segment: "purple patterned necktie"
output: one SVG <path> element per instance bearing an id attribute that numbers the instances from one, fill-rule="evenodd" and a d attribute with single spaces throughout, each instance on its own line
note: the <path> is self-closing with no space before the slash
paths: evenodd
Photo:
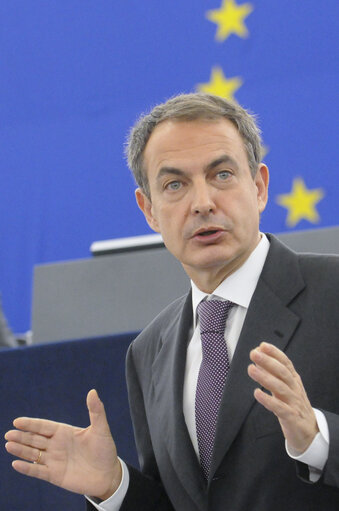
<path id="1" fill-rule="evenodd" d="M 195 402 L 195 409 L 196 427 L 200 458 L 200 462 L 205 478 L 208 479 L 216 430 L 217 419 L 224 386 L 229 367 L 229 361 L 226 343 L 224 336 L 226 320 L 230 310 L 234 304 L 230 301 L 210 300 L 210 301 L 201 301 L 197 308 L 200 322 L 200 328 L 202 347 L 202 360 L 198 377 Z"/>

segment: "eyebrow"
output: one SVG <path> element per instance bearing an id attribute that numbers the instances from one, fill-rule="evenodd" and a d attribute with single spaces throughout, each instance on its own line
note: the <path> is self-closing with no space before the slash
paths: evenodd
<path id="1" fill-rule="evenodd" d="M 162 179 L 160 178 L 166 175 L 175 175 L 179 177 L 181 177 L 185 175 L 185 173 L 181 170 L 177 168 L 173 167 L 169 167 L 165 166 L 166 167 L 161 167 L 159 171 L 157 176 L 157 180 L 158 180 Z"/>
<path id="2" fill-rule="evenodd" d="M 231 156 L 227 155 L 222 155 L 222 156 L 214 160 L 205 166 L 204 171 L 207 172 L 212 170 L 223 164 L 231 164 L 236 170 L 239 168 L 237 163 Z M 174 175 L 180 177 L 184 176 L 185 172 L 175 167 L 164 166 L 160 168 L 157 176 L 157 180 L 160 180 L 163 176 L 168 175 Z"/>
<path id="3" fill-rule="evenodd" d="M 214 169 L 219 166 L 223 164 L 229 164 L 236 169 L 238 169 L 238 165 L 236 161 L 230 156 L 225 154 L 215 160 L 214 160 L 205 167 L 205 171 L 213 170 Z"/>

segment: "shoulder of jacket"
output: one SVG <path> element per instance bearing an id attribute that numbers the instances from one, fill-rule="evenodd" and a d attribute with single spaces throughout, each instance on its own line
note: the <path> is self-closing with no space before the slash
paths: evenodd
<path id="1" fill-rule="evenodd" d="M 171 323 L 177 321 L 182 313 L 183 307 L 188 297 L 188 293 L 178 298 L 171 303 L 162 310 L 141 332 L 136 338 L 133 342 L 134 347 L 142 346 L 146 342 L 149 346 L 149 343 L 156 342 L 161 338 L 162 331 L 168 328 Z"/>

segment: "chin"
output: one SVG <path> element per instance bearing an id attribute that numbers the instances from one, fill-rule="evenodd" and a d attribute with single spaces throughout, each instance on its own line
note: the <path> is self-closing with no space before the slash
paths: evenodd
<path id="1" fill-rule="evenodd" d="M 236 258 L 235 254 L 233 254 L 222 252 L 224 253 L 216 255 L 213 257 L 198 257 L 193 261 L 191 261 L 191 265 L 202 270 L 204 269 L 219 268 L 229 264 L 233 260 Z"/>

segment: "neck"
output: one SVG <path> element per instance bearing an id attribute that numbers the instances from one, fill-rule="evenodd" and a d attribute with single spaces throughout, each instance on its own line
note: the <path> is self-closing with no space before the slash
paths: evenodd
<path id="1" fill-rule="evenodd" d="M 185 271 L 197 287 L 203 292 L 208 294 L 212 294 L 218 286 L 242 265 L 234 265 L 233 269 L 228 266 L 225 268 L 220 268 L 219 270 L 213 269 L 213 271 L 210 269 L 201 269 L 197 271 L 195 270 L 189 269 L 183 265 Z"/>

